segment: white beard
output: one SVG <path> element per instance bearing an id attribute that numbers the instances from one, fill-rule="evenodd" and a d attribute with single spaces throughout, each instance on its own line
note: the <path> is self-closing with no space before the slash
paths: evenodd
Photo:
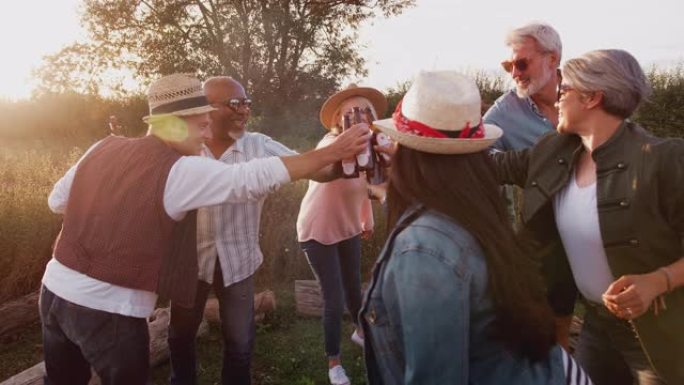
<path id="1" fill-rule="evenodd" d="M 534 79 L 530 79 L 529 85 L 525 88 L 521 88 L 520 86 L 516 85 L 516 94 L 521 98 L 525 98 L 534 95 L 542 89 L 551 79 L 552 75 L 552 71 L 547 68 L 548 67 L 543 67 L 542 74 L 538 78 Z"/>

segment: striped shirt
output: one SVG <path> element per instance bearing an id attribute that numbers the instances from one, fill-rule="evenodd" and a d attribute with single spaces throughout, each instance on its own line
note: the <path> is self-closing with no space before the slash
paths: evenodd
<path id="1" fill-rule="evenodd" d="M 259 232 L 261 212 L 266 194 L 252 202 L 237 204 L 228 203 L 199 209 L 197 216 L 197 231 L 199 279 L 208 283 L 212 283 L 217 256 L 219 261 L 225 286 L 241 281 L 254 274 L 263 261 L 263 256 L 259 244 Z M 296 155 L 296 152 L 267 136 L 259 133 L 244 132 L 246 133 L 223 153 L 218 160 L 227 164 L 236 164 L 259 158 Z M 203 156 L 214 158 L 210 150 L 204 146 Z"/>
<path id="2" fill-rule="evenodd" d="M 565 385 L 593 385 L 592 381 L 585 372 L 569 353 L 565 349 L 561 348 L 563 365 L 565 373 Z"/>

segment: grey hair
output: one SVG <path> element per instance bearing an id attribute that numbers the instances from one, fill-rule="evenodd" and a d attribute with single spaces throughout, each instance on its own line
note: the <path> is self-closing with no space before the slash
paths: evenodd
<path id="1" fill-rule="evenodd" d="M 547 24 L 538 22 L 532 22 L 511 30 L 506 36 L 505 43 L 508 46 L 523 43 L 526 37 L 534 39 L 545 52 L 554 52 L 558 54 L 559 62 L 562 54 L 562 45 L 560 37 L 558 33 L 554 28 Z"/>
<path id="2" fill-rule="evenodd" d="M 579 57 L 568 60 L 562 68 L 562 75 L 566 83 L 581 92 L 592 92 L 599 91 L 603 93 L 602 107 L 608 113 L 624 119 L 630 117 L 643 101 L 651 95 L 651 88 L 648 82 L 647 78 L 637 60 L 627 51 L 616 49 L 604 49 L 591 51 Z"/>

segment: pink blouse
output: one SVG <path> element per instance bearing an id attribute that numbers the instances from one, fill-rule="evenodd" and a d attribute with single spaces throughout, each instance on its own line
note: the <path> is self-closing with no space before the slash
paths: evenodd
<path id="1" fill-rule="evenodd" d="M 321 183 L 310 181 L 308 189 L 301 203 L 299 214 L 297 220 L 297 230 L 299 242 L 314 240 L 323 244 L 330 245 L 353 237 L 366 230 L 372 230 L 374 225 L 371 202 L 367 194 L 367 183 L 363 173 L 359 178 L 349 179 L 340 178 L 331 182 Z M 326 134 L 316 147 L 318 148 L 328 145 L 335 137 L 331 134 Z"/>

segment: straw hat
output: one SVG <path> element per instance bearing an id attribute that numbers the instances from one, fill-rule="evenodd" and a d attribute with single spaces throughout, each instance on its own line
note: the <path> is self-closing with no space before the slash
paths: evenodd
<path id="1" fill-rule="evenodd" d="M 200 80 L 188 74 L 173 74 L 160 78 L 151 84 L 147 94 L 150 114 L 142 119 L 147 123 L 152 117 L 173 115 L 176 116 L 186 116 L 206 113 L 215 110 L 209 103 L 205 95 Z"/>
<path id="2" fill-rule="evenodd" d="M 481 101 L 479 91 L 474 81 L 454 71 L 420 72 L 396 109 L 393 118 L 375 121 L 373 125 L 402 145 L 423 152 L 442 154 L 462 154 L 478 152 L 488 148 L 502 135 L 502 131 L 498 126 L 481 123 Z"/>
<path id="3" fill-rule="evenodd" d="M 320 120 L 324 127 L 328 129 L 336 125 L 333 118 L 336 111 L 345 100 L 352 97 L 363 97 L 370 101 L 378 116 L 383 116 L 387 108 L 387 101 L 385 97 L 381 92 L 374 88 L 368 87 L 358 87 L 356 84 L 352 83 L 342 90 L 334 94 L 327 99 L 322 106 L 320 112 Z"/>

